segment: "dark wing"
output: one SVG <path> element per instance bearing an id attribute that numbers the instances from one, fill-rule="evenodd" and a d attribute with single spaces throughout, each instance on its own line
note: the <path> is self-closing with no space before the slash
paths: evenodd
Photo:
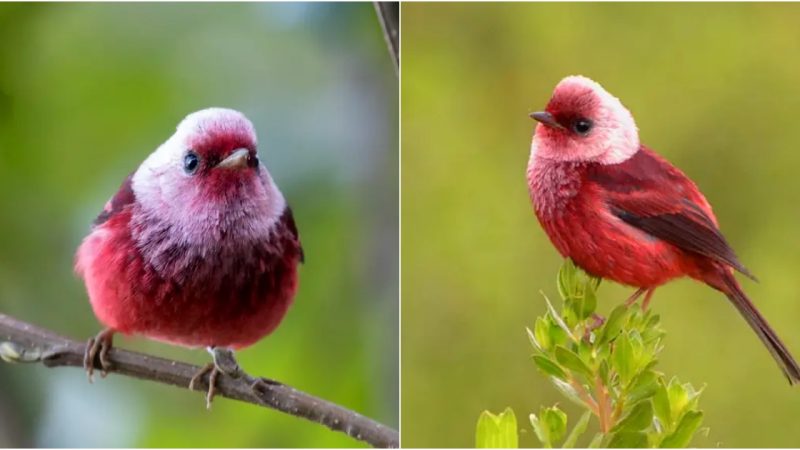
<path id="1" fill-rule="evenodd" d="M 612 165 L 593 165 L 588 172 L 588 178 L 604 191 L 607 203 L 612 213 L 628 224 L 686 251 L 708 257 L 731 266 L 750 278 L 756 279 L 739 261 L 734 251 L 720 231 L 710 206 L 692 181 L 663 158 L 643 146 L 634 156 L 620 164 Z"/>
<path id="2" fill-rule="evenodd" d="M 299 253 L 301 263 L 304 263 L 304 252 L 299 238 L 299 234 L 292 213 L 291 208 L 287 205 L 281 219 L 293 236 L 297 246 Z"/>
<path id="3" fill-rule="evenodd" d="M 104 223 L 119 212 L 126 206 L 133 203 L 135 200 L 135 196 L 131 186 L 133 174 L 132 172 L 123 182 L 116 194 L 107 202 L 103 210 L 92 223 L 92 227 L 96 227 Z"/>

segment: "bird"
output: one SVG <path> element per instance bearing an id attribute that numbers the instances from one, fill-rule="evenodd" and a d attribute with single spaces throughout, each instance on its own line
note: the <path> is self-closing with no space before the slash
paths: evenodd
<path id="1" fill-rule="evenodd" d="M 640 142 L 638 128 L 630 111 L 598 83 L 584 76 L 567 76 L 557 84 L 544 111 L 529 113 L 536 122 L 526 174 L 527 185 L 537 219 L 557 251 L 592 276 L 610 280 L 637 289 L 626 303 L 630 306 L 643 294 L 642 308 L 646 309 L 655 289 L 674 279 L 688 277 L 702 282 L 726 296 L 762 341 L 791 384 L 800 383 L 800 367 L 787 348 L 742 289 L 734 274 L 738 272 L 755 280 L 751 272 L 743 265 L 722 233 L 710 204 L 694 182 L 663 157 Z"/>
<path id="2" fill-rule="evenodd" d="M 88 341 L 84 363 L 90 382 L 97 361 L 104 377 L 112 365 L 108 355 L 116 332 L 190 348 L 206 348 L 214 359 L 191 379 L 190 390 L 207 373 L 209 377 L 206 401 L 210 408 L 218 375 L 238 376 L 240 370 L 232 352 L 254 344 L 280 325 L 298 290 L 298 267 L 305 259 L 292 211 L 258 154 L 256 133 L 252 122 L 237 110 L 213 107 L 191 113 L 180 122 L 175 132 L 131 173 L 92 223 L 91 229 L 77 250 L 74 269 L 84 280 L 92 310 L 104 329 Z"/>

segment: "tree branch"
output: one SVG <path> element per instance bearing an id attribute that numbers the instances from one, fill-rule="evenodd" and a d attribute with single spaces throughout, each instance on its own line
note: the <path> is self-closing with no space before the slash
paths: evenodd
<path id="1" fill-rule="evenodd" d="M 374 4 L 378 18 L 382 28 L 389 52 L 396 70 L 399 68 L 399 7 L 399 2 L 381 2 L 375 1 Z"/>
<path id="2" fill-rule="evenodd" d="M 333 430 L 341 432 L 376 447 L 399 447 L 398 432 L 371 419 L 332 403 L 297 390 L 274 380 L 254 377 L 243 373 L 239 378 L 220 376 L 217 382 L 217 395 L 270 408 L 324 425 Z M 48 367 L 73 366 L 82 368 L 86 345 L 0 313 L 0 358 L 8 362 L 34 363 L 39 362 Z M 110 372 L 188 389 L 190 379 L 201 367 L 189 364 L 116 348 L 112 348 L 108 355 L 113 365 Z"/>

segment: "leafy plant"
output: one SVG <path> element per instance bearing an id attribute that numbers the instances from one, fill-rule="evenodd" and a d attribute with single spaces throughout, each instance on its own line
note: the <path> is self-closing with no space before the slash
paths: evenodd
<path id="1" fill-rule="evenodd" d="M 506 410 L 498 415 L 485 411 L 480 415 L 476 431 L 476 448 L 518 448 L 517 420 L 512 408 L 506 408 Z"/>
<path id="2" fill-rule="evenodd" d="M 558 273 L 558 290 L 562 301 L 560 313 L 545 296 L 548 311 L 536 320 L 532 329 L 526 331 L 534 350 L 533 361 L 537 367 L 565 397 L 585 410 L 568 433 L 568 415 L 557 406 L 541 408 L 538 415 L 531 413 L 530 418 L 534 433 L 544 447 L 574 447 L 594 419 L 599 429 L 588 443 L 588 447 L 630 447 L 671 448 L 688 446 L 700 429 L 704 414 L 697 409 L 701 392 L 688 383 L 682 383 L 675 377 L 668 378 L 655 368 L 665 334 L 657 314 L 637 306 L 617 305 L 605 320 L 596 314 L 598 279 L 587 276 L 568 259 Z M 507 448 L 518 441 L 508 438 L 508 421 L 502 430 L 481 425 L 484 417 L 515 417 L 512 410 L 508 409 L 499 416 L 486 412 L 480 416 L 477 446 L 489 447 L 501 442 Z M 504 432 L 503 441 L 491 434 Z"/>

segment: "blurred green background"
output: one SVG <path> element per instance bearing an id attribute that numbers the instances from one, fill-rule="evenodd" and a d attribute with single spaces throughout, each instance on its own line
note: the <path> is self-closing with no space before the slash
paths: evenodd
<path id="1" fill-rule="evenodd" d="M 0 4 L 0 311 L 79 339 L 89 338 L 101 328 L 92 313 L 81 281 L 72 272 L 74 252 L 94 218 L 128 173 L 173 132 L 180 119 L 192 111 L 211 106 L 226 106 L 245 112 L 258 129 L 261 156 L 294 209 L 306 255 L 295 304 L 276 333 L 237 355 L 247 372 L 277 379 L 396 427 L 398 423 L 398 223 L 397 78 L 372 4 L 84 4 Z M 314 447 L 363 445 L 347 436 L 278 412 L 224 399 L 216 400 L 211 411 L 205 411 L 203 394 L 112 375 L 89 386 L 82 370 L 0 365 L 0 446 Z M 203 364 L 210 358 L 204 353 L 121 336 L 114 343 L 123 347 Z"/>
<path id="2" fill-rule="evenodd" d="M 800 4 L 521 4 L 431 4 L 403 3 L 402 144 L 402 417 L 404 446 L 472 446 L 478 413 L 513 406 L 524 430 L 520 445 L 536 446 L 527 415 L 557 401 L 577 420 L 577 408 L 558 394 L 530 361 L 531 349 L 524 331 L 545 308 L 540 291 L 557 298 L 555 282 L 561 259 L 538 224 L 528 197 L 525 174 L 534 123 L 526 114 L 543 108 L 560 78 L 581 73 L 600 82 L 635 114 L 643 142 L 660 152 L 695 180 L 713 205 L 723 230 L 743 261 L 762 281 L 757 284 L 744 279 L 742 284 L 796 356 L 800 358 L 800 205 L 800 138 L 797 119 L 800 108 Z M 776 447 L 800 445 L 800 390 L 791 388 L 750 328 L 721 294 L 690 280 L 680 280 L 658 290 L 652 304 L 661 315 L 668 333 L 661 369 L 697 386 L 708 384 L 701 400 L 711 434 L 694 442 L 699 446 Z M 605 282 L 599 291 L 602 312 L 606 313 L 633 293 L 631 289 Z"/>

